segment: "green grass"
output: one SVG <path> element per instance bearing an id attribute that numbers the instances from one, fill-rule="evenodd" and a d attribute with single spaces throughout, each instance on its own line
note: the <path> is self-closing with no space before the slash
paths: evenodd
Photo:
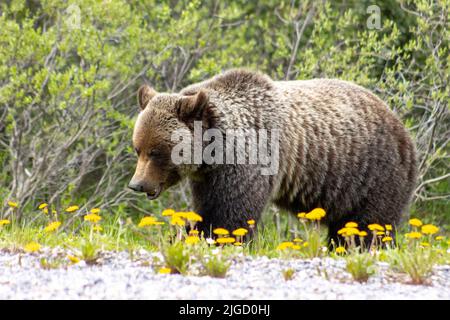
<path id="1" fill-rule="evenodd" d="M 141 215 L 131 218 L 116 214 L 99 213 L 102 218 L 97 224 L 82 219 L 87 212 L 63 214 L 57 217 L 37 212 L 33 221 L 12 221 L 0 227 L 0 249 L 22 252 L 28 243 L 37 242 L 43 247 L 59 247 L 67 250 L 68 254 L 89 264 L 95 264 L 102 251 L 129 251 L 131 260 L 135 251 L 141 249 L 162 253 L 164 259 L 156 264 L 148 264 L 155 268 L 167 268 L 171 273 L 205 275 L 216 277 L 225 277 L 230 265 L 230 260 L 243 254 L 253 256 L 267 256 L 271 258 L 294 259 L 306 259 L 329 256 L 336 259 L 346 259 L 347 271 L 356 281 L 365 282 L 374 273 L 377 261 L 387 261 L 393 271 L 408 274 L 413 284 L 425 283 L 432 272 L 433 265 L 450 263 L 449 244 L 445 228 L 441 227 L 439 233 L 434 235 L 422 235 L 421 239 L 406 239 L 405 233 L 414 230 L 420 232 L 420 228 L 410 226 L 406 223 L 397 233 L 397 246 L 389 245 L 387 249 L 379 245 L 369 251 L 361 250 L 354 245 L 355 241 L 346 241 L 349 245 L 345 253 L 338 254 L 328 247 L 326 240 L 327 229 L 315 221 L 301 219 L 281 213 L 267 212 L 260 223 L 255 237 L 251 239 L 244 238 L 243 246 L 224 245 L 220 246 L 208 243 L 205 239 L 189 244 L 184 242 L 187 236 L 184 227 L 171 225 L 169 217 L 162 217 L 161 214 L 155 215 L 158 221 L 164 221 L 163 225 L 150 225 L 140 228 Z M 53 258 L 41 257 L 41 268 L 48 269 L 71 266 L 68 258 Z M 45 232 L 45 226 L 56 220 L 63 222 L 55 232 Z M 284 271 L 283 276 L 288 280 L 294 276 Z M 435 220 L 431 217 L 424 217 L 424 224 Z M 101 226 L 102 231 L 95 231 L 94 226 Z M 443 239 L 436 240 L 436 235 L 441 235 Z M 197 271 L 191 271 L 196 264 Z M 185 216 L 183 221 L 188 222 Z"/>

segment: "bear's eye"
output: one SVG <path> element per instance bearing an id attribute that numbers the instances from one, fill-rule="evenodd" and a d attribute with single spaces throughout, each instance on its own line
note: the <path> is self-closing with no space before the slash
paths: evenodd
<path id="1" fill-rule="evenodd" d="M 148 157 L 153 158 L 157 157 L 161 155 L 160 151 L 158 149 L 154 149 L 152 150 L 148 153 Z"/>
<path id="2" fill-rule="evenodd" d="M 137 155 L 139 156 L 140 154 L 140 150 L 137 148 L 134 149 Z"/>

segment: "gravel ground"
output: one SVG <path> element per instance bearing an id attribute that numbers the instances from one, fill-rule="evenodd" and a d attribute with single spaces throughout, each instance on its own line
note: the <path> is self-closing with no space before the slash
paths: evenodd
<path id="1" fill-rule="evenodd" d="M 160 256 L 143 251 L 138 253 L 131 260 L 128 252 L 104 253 L 98 265 L 88 266 L 83 261 L 75 265 L 50 269 L 41 268 L 40 257 L 65 257 L 66 253 L 57 249 L 47 249 L 40 255 L 0 252 L 0 299 L 364 299 L 450 299 L 450 266 L 442 266 L 436 267 L 428 285 L 415 285 L 407 284 L 408 278 L 388 271 L 387 265 L 380 264 L 378 273 L 365 284 L 354 282 L 349 274 L 344 271 L 345 262 L 332 259 L 292 260 L 269 259 L 265 257 L 239 257 L 234 261 L 225 279 L 218 279 L 209 277 L 172 275 L 158 275 L 149 264 Z M 292 267 L 296 271 L 292 280 L 284 281 L 281 271 Z"/>

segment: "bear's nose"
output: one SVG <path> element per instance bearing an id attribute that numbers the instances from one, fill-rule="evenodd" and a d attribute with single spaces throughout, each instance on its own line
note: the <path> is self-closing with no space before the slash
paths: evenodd
<path id="1" fill-rule="evenodd" d="M 144 186 L 142 184 L 130 182 L 128 186 L 128 187 L 134 191 L 139 192 L 144 192 Z"/>

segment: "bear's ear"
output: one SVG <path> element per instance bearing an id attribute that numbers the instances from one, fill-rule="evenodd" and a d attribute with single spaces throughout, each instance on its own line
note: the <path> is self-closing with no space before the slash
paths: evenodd
<path id="1" fill-rule="evenodd" d="M 142 85 L 138 90 L 137 99 L 138 97 L 138 103 L 141 110 L 144 110 L 146 107 L 148 103 L 157 93 L 154 89 L 147 85 Z"/>
<path id="2" fill-rule="evenodd" d="M 177 102 L 176 109 L 177 117 L 182 121 L 186 123 L 190 123 L 196 120 L 203 120 L 204 112 L 209 102 L 209 99 L 206 92 L 201 90 L 194 94 L 195 95 L 184 96 Z"/>

